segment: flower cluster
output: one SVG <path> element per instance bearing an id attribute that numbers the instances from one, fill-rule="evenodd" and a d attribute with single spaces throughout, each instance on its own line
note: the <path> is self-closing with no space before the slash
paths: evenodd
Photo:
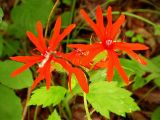
<path id="1" fill-rule="evenodd" d="M 136 54 L 133 50 L 146 50 L 149 48 L 143 44 L 135 43 L 118 42 L 114 40 L 116 36 L 120 30 L 121 25 L 125 22 L 125 16 L 121 15 L 115 23 L 112 23 L 112 12 L 111 7 L 108 7 L 107 14 L 107 24 L 105 27 L 101 8 L 98 5 L 96 12 L 96 23 L 94 23 L 83 9 L 80 10 L 80 12 L 92 28 L 100 40 L 92 44 L 69 44 L 68 47 L 75 49 L 69 53 L 64 53 L 57 51 L 57 47 L 62 40 L 75 28 L 75 24 L 70 25 L 60 34 L 61 22 L 61 17 L 58 17 L 55 24 L 53 33 L 52 38 L 48 39 L 43 36 L 43 30 L 42 25 L 40 21 L 38 21 L 36 26 L 38 34 L 36 37 L 32 32 L 27 32 L 27 35 L 31 42 L 35 45 L 35 49 L 40 53 L 38 54 L 34 54 L 31 56 L 23 56 L 11 57 L 11 59 L 20 62 L 24 63 L 24 65 L 12 73 L 12 76 L 16 76 L 33 65 L 38 63 L 38 75 L 33 84 L 32 89 L 36 87 L 39 82 L 44 79 L 46 80 L 46 84 L 47 90 L 50 86 L 51 77 L 52 77 L 51 73 L 54 69 L 54 66 L 50 63 L 54 62 L 58 63 L 63 66 L 63 67 L 68 73 L 68 77 L 69 87 L 71 91 L 71 77 L 74 73 L 83 91 L 87 93 L 89 90 L 88 85 L 87 78 L 81 67 L 82 66 L 89 68 L 91 68 L 94 57 L 98 54 L 103 51 L 107 51 L 107 56 L 105 60 L 99 62 L 97 65 L 100 68 L 107 68 L 107 81 L 111 81 L 114 75 L 114 67 L 115 67 L 126 84 L 129 84 L 129 79 L 122 67 L 118 58 L 117 50 L 123 51 L 136 60 L 142 64 L 146 64 L 145 60 L 141 57 Z"/>

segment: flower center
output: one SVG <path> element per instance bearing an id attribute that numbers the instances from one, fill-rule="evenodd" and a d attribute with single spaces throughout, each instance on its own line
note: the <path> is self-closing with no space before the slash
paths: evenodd
<path id="1" fill-rule="evenodd" d="M 108 45 L 108 47 L 112 44 L 112 40 L 106 40 L 105 43 L 107 47 Z"/>
<path id="2" fill-rule="evenodd" d="M 44 55 L 42 56 L 46 57 L 42 60 L 42 62 L 37 65 L 41 68 L 42 68 L 46 62 L 47 62 L 50 57 L 51 53 L 46 51 Z"/>
<path id="3" fill-rule="evenodd" d="M 105 48 L 108 48 L 112 46 L 113 41 L 110 39 L 108 39 L 104 41 L 103 44 Z"/>

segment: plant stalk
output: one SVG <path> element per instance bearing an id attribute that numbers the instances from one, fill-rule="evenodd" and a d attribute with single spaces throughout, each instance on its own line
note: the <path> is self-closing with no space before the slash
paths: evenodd
<path id="1" fill-rule="evenodd" d="M 45 31 L 45 37 L 47 37 L 47 34 L 49 26 L 50 21 L 55 9 L 57 6 L 59 2 L 59 0 L 56 0 L 56 2 L 53 6 L 48 18 Z"/>
<path id="2" fill-rule="evenodd" d="M 85 111 L 86 111 L 87 120 L 91 120 L 90 114 L 88 108 L 86 96 L 86 93 L 83 92 L 84 102 Z"/>

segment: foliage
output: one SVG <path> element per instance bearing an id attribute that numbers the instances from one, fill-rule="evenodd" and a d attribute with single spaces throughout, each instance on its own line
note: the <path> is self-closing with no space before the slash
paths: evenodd
<path id="1" fill-rule="evenodd" d="M 25 35 L 26 31 L 31 31 L 35 33 L 35 25 L 38 20 L 39 20 L 45 25 L 49 14 L 51 10 L 52 4 L 51 0 L 28 0 L 24 2 L 12 9 L 11 14 L 11 18 L 13 22 L 14 23 L 10 26 L 9 31 L 13 34 L 19 38 L 23 37 Z"/>
<path id="2" fill-rule="evenodd" d="M 61 119 L 56 110 L 54 110 L 54 112 L 49 116 L 48 120 L 61 120 Z"/>
<path id="3" fill-rule="evenodd" d="M 0 67 L 1 65 L 0 73 L 1 77 L 0 78 L 0 83 L 1 83 L 6 86 L 14 89 L 19 89 L 26 88 L 31 86 L 33 81 L 32 74 L 30 70 L 27 70 L 21 74 L 15 77 L 11 77 L 10 74 L 16 69 L 21 66 L 23 65 L 20 63 L 9 60 L 5 60 L 7 61 L 0 61 Z"/>
<path id="4" fill-rule="evenodd" d="M 33 46 L 28 40 L 25 34 L 28 31 L 32 31 L 36 36 L 35 27 L 37 21 L 41 21 L 45 29 L 45 27 L 54 2 L 57 0 L 15 0 L 14 6 L 3 6 L 11 3 L 6 3 L 0 7 L 0 99 L 0 119 L 5 120 L 20 120 L 22 116 L 22 103 L 25 103 L 26 99 L 24 98 L 20 98 L 17 96 L 24 97 L 18 94 L 28 89 L 33 83 L 33 78 L 36 78 L 37 74 L 36 68 L 29 69 L 15 77 L 10 77 L 10 73 L 24 64 L 9 60 L 9 57 L 19 55 L 19 56 L 32 54 L 35 49 L 31 50 Z M 103 116 L 109 119 L 111 113 L 124 117 L 128 113 L 140 110 L 137 104 L 131 96 L 138 89 L 143 87 L 147 84 L 151 82 L 151 84 L 157 87 L 160 87 L 160 56 L 155 55 L 160 51 L 154 53 L 148 52 L 154 57 L 149 59 L 143 58 L 149 63 L 145 66 L 132 59 L 126 58 L 126 53 L 122 53 L 119 57 L 125 57 L 119 59 L 122 67 L 125 71 L 131 82 L 129 85 L 129 90 L 131 87 L 132 93 L 124 87 L 127 85 L 122 81 L 118 71 L 114 68 L 114 76 L 111 82 L 107 82 L 106 76 L 108 68 L 94 69 L 94 65 L 99 62 L 107 59 L 108 53 L 104 50 L 94 57 L 92 67 L 91 65 L 91 70 L 83 66 L 77 66 L 72 63 L 71 66 L 77 69 L 78 68 L 84 72 L 84 76 L 88 81 L 90 92 L 86 94 L 88 102 L 95 111 L 100 113 Z M 70 120 L 71 118 L 70 103 L 76 103 L 75 98 L 79 96 L 83 97 L 83 92 L 78 83 L 74 73 L 71 77 L 71 81 L 72 91 L 69 91 L 68 86 L 68 77 L 66 77 L 69 72 L 65 70 L 63 66 L 57 62 L 51 62 L 51 66 L 55 71 L 50 74 L 55 75 L 52 79 L 56 84 L 55 86 L 51 86 L 49 90 L 41 84 L 39 84 L 39 88 L 32 92 L 29 102 L 27 100 L 28 107 L 33 106 L 33 107 L 38 106 L 46 107 L 50 109 L 51 114 L 48 118 L 48 120 L 61 120 L 60 112 L 66 112 Z M 80 4 L 88 4 L 87 2 L 72 0 L 60 0 L 59 5 L 61 6 L 56 6 L 48 25 L 49 25 L 48 33 L 46 40 L 48 43 L 48 39 L 55 30 L 53 30 L 53 25 L 57 16 L 61 15 L 62 19 L 62 29 L 66 28 L 69 24 L 76 23 L 77 26 L 74 32 L 68 36 L 66 40 L 62 41 L 62 44 L 56 48 L 60 48 L 58 52 L 66 52 L 70 51 L 66 47 L 68 43 L 82 43 L 93 44 L 101 39 L 94 37 L 93 31 L 88 27 L 85 28 L 86 22 L 83 21 L 82 17 L 79 13 L 79 9 L 83 8 L 89 11 L 89 17 L 96 22 L 95 17 L 98 13 L 94 12 L 96 8 L 90 9 L 97 4 L 96 3 L 92 6 L 84 6 Z M 137 12 L 144 13 L 146 11 L 157 16 L 160 15 L 159 9 L 151 3 L 149 4 L 154 8 L 153 10 L 145 9 L 130 9 L 130 5 L 126 11 L 115 11 L 112 13 L 118 15 L 122 13 L 127 17 L 124 19 L 136 19 L 144 23 L 144 30 L 148 24 L 153 27 L 150 32 L 154 35 L 156 43 L 160 41 L 156 41 L 156 37 L 160 35 L 160 25 L 153 22 L 154 18 L 149 20 Z M 124 35 L 133 43 L 146 43 L 150 46 L 152 46 L 152 40 L 151 42 L 146 38 L 134 30 L 128 30 L 128 20 L 126 20 L 124 26 L 127 30 Z M 158 106 L 152 114 L 151 119 L 156 120 L 160 119 L 159 113 L 160 109 Z M 101 7 L 105 10 L 110 3 L 117 4 L 116 0 L 110 0 L 101 4 Z M 101 28 L 99 24 L 97 31 L 101 31 Z M 115 50 L 118 56 L 121 51 Z M 89 41 L 93 37 L 95 41 Z M 91 53 L 95 51 L 97 49 L 92 49 Z M 54 110 L 53 112 L 50 108 L 51 105 Z M 104 11 L 102 15 L 106 15 Z M 104 23 L 106 25 L 106 17 Z M 56 110 L 58 105 L 58 113 Z M 118 32 L 116 40 L 118 38 Z M 37 55 L 41 55 L 38 52 Z M 63 74 L 65 78 L 62 78 Z"/>
<path id="5" fill-rule="evenodd" d="M 2 8 L 0 6 L 0 24 L 2 22 L 2 18 L 4 15 Z"/>
<path id="6" fill-rule="evenodd" d="M 131 92 L 128 91 L 122 88 L 118 87 L 116 83 L 115 82 L 109 83 L 105 81 L 101 81 L 101 82 L 92 83 L 90 86 L 90 91 L 87 95 L 87 99 L 89 102 L 97 112 L 99 112 L 104 116 L 108 118 L 109 118 L 109 112 L 112 112 L 122 116 L 125 116 L 125 113 L 129 113 L 134 111 L 139 110 L 139 108 L 136 103 L 135 103 L 133 98 L 129 97 L 131 96 Z"/>
<path id="7" fill-rule="evenodd" d="M 46 87 L 42 87 L 33 91 L 33 93 L 29 102 L 28 105 L 43 105 L 41 106 L 46 107 L 52 105 L 54 106 L 60 103 L 62 99 L 63 99 L 66 92 L 66 89 L 60 86 L 53 86 L 48 90 L 47 91 Z"/>
<path id="8" fill-rule="evenodd" d="M 1 97 L 0 102 L 0 119 L 3 120 L 21 120 L 22 108 L 21 101 L 20 103 L 20 98 L 17 97 L 13 90 L 0 84 L 0 99 Z"/>

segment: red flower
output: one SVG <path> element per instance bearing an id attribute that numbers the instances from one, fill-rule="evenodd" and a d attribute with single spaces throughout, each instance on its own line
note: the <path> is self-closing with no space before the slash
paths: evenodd
<path id="1" fill-rule="evenodd" d="M 73 50 L 72 52 L 64 54 L 61 54 L 61 56 L 72 63 L 73 65 L 78 66 L 83 66 L 87 68 L 90 68 L 92 65 L 93 64 L 89 61 L 91 61 L 94 56 L 94 53 L 91 54 L 87 51 L 81 51 L 81 49 L 75 49 L 77 50 Z M 91 57 L 92 55 L 93 57 Z"/>
<path id="2" fill-rule="evenodd" d="M 50 86 L 51 74 L 52 69 L 51 68 L 51 62 L 57 62 L 61 64 L 69 73 L 69 75 L 70 77 L 72 73 L 75 73 L 76 76 L 80 84 L 80 85 L 85 92 L 88 92 L 88 84 L 84 74 L 80 69 L 76 68 L 72 68 L 72 66 L 68 67 L 69 66 L 66 61 L 62 60 L 59 58 L 57 58 L 58 56 L 56 49 L 60 42 L 75 28 L 75 24 L 73 24 L 69 25 L 60 35 L 61 21 L 61 17 L 58 17 L 55 24 L 54 28 L 54 32 L 52 36 L 49 41 L 45 40 L 47 39 L 43 37 L 43 30 L 42 25 L 40 21 L 38 21 L 36 26 L 38 34 L 37 38 L 33 33 L 29 32 L 27 32 L 27 35 L 31 42 L 35 45 L 37 51 L 38 50 L 40 53 L 40 55 L 36 55 L 34 54 L 31 56 L 23 56 L 11 57 L 11 59 L 16 61 L 24 63 L 24 65 L 18 69 L 14 71 L 11 75 L 11 76 L 15 76 L 19 74 L 33 65 L 37 63 L 38 63 L 39 67 L 39 68 L 37 71 L 39 74 L 37 78 L 35 80 L 32 86 L 32 89 L 36 87 L 36 86 L 41 80 L 46 79 L 46 84 L 47 90 Z M 48 42 L 48 46 L 47 48 L 46 42 Z"/>
<path id="3" fill-rule="evenodd" d="M 121 50 L 125 52 L 130 56 L 142 64 L 146 64 L 145 60 L 136 54 L 133 50 L 144 50 L 148 49 L 148 47 L 142 44 L 136 43 L 132 43 L 120 42 L 114 41 L 115 38 L 120 29 L 120 26 L 124 23 L 125 19 L 125 16 L 121 14 L 117 21 L 113 24 L 112 23 L 112 14 L 111 7 L 108 7 L 107 14 L 107 18 L 108 22 L 107 26 L 104 26 L 102 11 L 100 7 L 101 6 L 98 6 L 96 12 L 96 23 L 93 22 L 89 17 L 86 12 L 82 9 L 81 8 L 80 12 L 88 23 L 89 23 L 92 28 L 101 41 L 99 42 L 97 42 L 91 45 L 87 45 L 77 44 L 76 45 L 72 44 L 68 45 L 68 47 L 73 48 L 84 50 L 85 50 L 90 53 L 91 58 L 93 59 L 94 56 L 101 52 L 105 50 L 108 52 L 108 56 L 106 60 L 107 63 L 102 65 L 106 65 L 107 69 L 108 67 L 107 73 L 107 77 L 108 81 L 111 81 L 113 77 L 114 73 L 114 67 L 115 67 L 126 84 L 129 84 L 129 79 L 122 67 L 118 58 L 118 53 L 117 55 L 116 50 Z"/>

